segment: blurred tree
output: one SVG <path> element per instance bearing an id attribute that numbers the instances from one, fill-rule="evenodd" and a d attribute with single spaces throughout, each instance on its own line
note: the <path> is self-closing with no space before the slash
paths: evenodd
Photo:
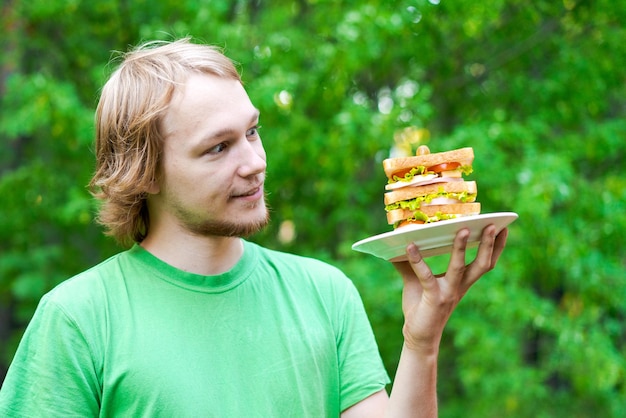
<path id="1" fill-rule="evenodd" d="M 10 0 L 3 2 L 0 68 L 0 142 L 0 301 L 0 378 L 41 295 L 59 282 L 119 250 L 92 222 L 95 206 L 85 188 L 92 170 L 93 113 L 99 89 L 112 67 L 107 65 L 113 51 L 122 51 L 143 40 L 193 36 L 196 40 L 218 44 L 240 65 L 249 94 L 262 112 L 262 133 L 269 160 L 268 191 L 274 222 L 254 240 L 274 248 L 319 257 L 343 267 L 361 289 L 386 365 L 393 374 L 401 343 L 400 282 L 389 263 L 350 251 L 353 241 L 388 230 L 382 206 L 384 176 L 379 162 L 387 156 L 397 134 L 408 128 L 421 133 L 433 152 L 472 145 L 476 155 L 473 177 L 478 183 L 483 212 L 516 210 L 521 218 L 512 225 L 509 244 L 498 267 L 476 285 L 454 315 L 444 337 L 440 362 L 441 416 L 487 417 L 494 416 L 536 417 L 619 416 L 626 394 L 625 257 L 621 238 L 626 224 L 626 180 L 624 176 L 626 86 L 623 68 L 626 10 L 618 2 L 577 0 L 525 2 L 519 1 L 355 1 L 302 0 L 289 2 L 184 0 L 153 2 L 140 1 Z M 430 259 L 436 271 L 444 271 L 447 256 Z"/>

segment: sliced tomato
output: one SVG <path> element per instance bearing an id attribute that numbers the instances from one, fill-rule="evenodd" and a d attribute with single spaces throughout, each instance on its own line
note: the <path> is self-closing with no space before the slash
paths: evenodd
<path id="1" fill-rule="evenodd" d="M 451 162 L 447 163 L 442 163 L 428 168 L 428 171 L 432 171 L 436 173 L 439 173 L 445 171 L 451 171 L 456 169 L 460 167 L 461 165 L 460 163 L 456 162 Z"/>
<path id="2" fill-rule="evenodd" d="M 411 219 L 407 219 L 398 223 L 397 227 L 396 225 L 396 229 L 398 228 L 412 224 L 422 224 L 426 223 L 422 220 Z"/>

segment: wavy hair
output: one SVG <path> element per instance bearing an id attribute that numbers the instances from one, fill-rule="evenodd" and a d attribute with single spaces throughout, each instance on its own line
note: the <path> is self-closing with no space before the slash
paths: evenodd
<path id="1" fill-rule="evenodd" d="M 157 179 L 163 140 L 161 122 L 177 87 L 182 86 L 191 73 L 204 73 L 242 81 L 234 63 L 216 47 L 191 43 L 189 37 L 172 42 L 155 41 L 141 45 L 122 56 L 122 62 L 112 74 L 102 89 L 96 112 L 96 139 L 95 143 L 96 163 L 95 173 L 88 186 L 92 195 L 101 201 L 97 221 L 105 227 L 106 234 L 115 238 L 120 244 L 128 246 L 135 242 L 141 242 L 147 235 L 150 225 L 146 200 L 147 192 Z"/>

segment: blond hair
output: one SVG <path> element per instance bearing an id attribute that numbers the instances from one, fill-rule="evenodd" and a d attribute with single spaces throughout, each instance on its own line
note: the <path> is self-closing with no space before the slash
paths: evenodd
<path id="1" fill-rule="evenodd" d="M 241 81 L 239 74 L 233 63 L 215 47 L 191 43 L 189 37 L 172 42 L 152 42 L 144 44 L 125 54 L 122 62 L 103 87 L 96 112 L 96 171 L 89 185 L 92 195 L 101 200 L 97 221 L 106 228 L 106 234 L 112 236 L 123 245 L 130 245 L 134 242 L 141 242 L 149 231 L 149 216 L 146 203 L 147 192 L 156 180 L 161 154 L 163 137 L 160 127 L 162 119 L 171 101 L 175 89 L 183 84 L 191 73 L 205 73 Z"/>

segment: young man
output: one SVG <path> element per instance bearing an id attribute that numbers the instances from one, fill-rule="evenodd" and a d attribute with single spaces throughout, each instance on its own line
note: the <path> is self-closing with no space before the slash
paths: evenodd
<path id="1" fill-rule="evenodd" d="M 505 245 L 506 229 L 496 237 L 493 225 L 485 229 L 475 261 L 465 266 L 466 229 L 457 234 L 447 274 L 435 278 L 413 244 L 407 248 L 409 261 L 395 264 L 405 282 L 403 301 L 405 341 L 391 396 L 384 389 L 389 382 L 359 296 L 351 282 L 338 270 L 321 262 L 269 250 L 244 240 L 268 223 L 264 186 L 266 157 L 257 128 L 259 113 L 250 100 L 232 63 L 214 48 L 183 41 L 147 45 L 128 54 L 103 89 L 97 112 L 97 169 L 91 185 L 103 203 L 99 218 L 110 234 L 123 242 L 133 242 L 132 248 L 67 281 L 44 296 L 22 340 L 0 393 L 0 416 L 293 417 L 433 417 L 437 415 L 436 382 L 439 341 L 448 318 L 469 287 L 494 266 Z"/>

